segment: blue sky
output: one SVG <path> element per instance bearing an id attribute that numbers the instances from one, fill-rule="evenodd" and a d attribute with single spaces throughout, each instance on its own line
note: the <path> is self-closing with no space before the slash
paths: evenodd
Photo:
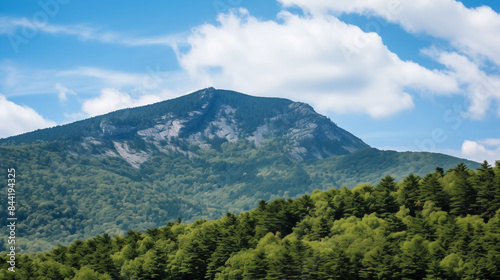
<path id="1" fill-rule="evenodd" d="M 278 0 L 148 1 L 138 2 L 108 1 L 43 0 L 38 1 L 0 1 L 0 137 L 6 137 L 37 129 L 70 122 L 122 108 L 144 105 L 182 95 L 209 86 L 234 90 L 257 96 L 276 96 L 309 103 L 319 112 L 328 116 L 340 126 L 360 137 L 371 146 L 383 149 L 441 152 L 478 161 L 500 159 L 500 9 L 499 1 L 405 0 Z"/>

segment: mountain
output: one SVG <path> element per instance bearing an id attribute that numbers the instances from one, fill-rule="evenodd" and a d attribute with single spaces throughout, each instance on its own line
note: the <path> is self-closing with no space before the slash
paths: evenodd
<path id="1" fill-rule="evenodd" d="M 371 148 L 361 140 L 338 126 L 326 117 L 315 112 L 309 105 L 284 99 L 255 97 L 235 92 L 208 88 L 174 99 L 142 107 L 122 110 L 61 126 L 36 131 L 0 140 L 0 169 L 16 168 L 18 235 L 20 247 L 30 251 L 38 251 L 103 233 L 122 234 L 129 229 L 142 230 L 163 225 L 178 218 L 190 221 L 201 218 L 212 219 L 220 217 L 228 211 L 236 213 L 254 208 L 260 199 L 291 198 L 319 189 L 324 190 L 346 186 L 351 188 L 361 183 L 374 184 L 389 173 L 399 180 L 411 173 L 422 175 L 432 172 L 439 166 L 446 170 L 464 162 L 470 169 L 480 167 L 477 163 L 440 154 L 426 153 L 383 151 Z M 0 213 L 7 213 L 7 204 L 0 204 Z"/>
<path id="2" fill-rule="evenodd" d="M 334 124 L 326 117 L 316 113 L 312 107 L 305 103 L 293 102 L 288 99 L 255 97 L 235 92 L 208 88 L 182 97 L 138 108 L 122 110 L 67 125 L 37 131 L 5 139 L 0 142 L 17 145 L 23 143 L 32 143 L 36 141 L 72 141 L 71 150 L 76 153 L 105 155 L 111 157 L 120 157 L 136 168 L 148 160 L 155 151 L 167 152 L 172 151 L 179 152 L 192 157 L 197 155 L 191 150 L 218 147 L 225 142 L 234 143 L 240 140 L 248 140 L 257 146 L 267 139 L 276 137 L 284 139 L 287 143 L 286 154 L 295 161 L 313 158 L 320 159 L 334 155 L 346 154 L 370 147 L 358 138 Z"/>

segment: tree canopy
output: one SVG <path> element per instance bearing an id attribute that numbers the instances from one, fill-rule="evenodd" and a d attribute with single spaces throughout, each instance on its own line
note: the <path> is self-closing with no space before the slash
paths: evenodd
<path id="1" fill-rule="evenodd" d="M 236 215 L 229 213 L 217 220 L 198 220 L 190 224 L 169 222 L 166 226 L 149 229 L 144 232 L 130 230 L 124 235 L 102 235 L 56 248 L 49 252 L 17 255 L 16 273 L 7 272 L 7 254 L 0 255 L 0 279 L 255 279 L 500 279 L 500 166 L 491 167 L 485 162 L 476 172 L 460 165 L 445 172 L 438 169 L 422 178 L 411 174 L 399 183 L 389 176 L 384 177 L 375 187 L 365 184 L 352 189 L 345 188 L 320 191 L 294 199 L 279 198 L 269 202 L 261 201 L 256 209 Z"/>

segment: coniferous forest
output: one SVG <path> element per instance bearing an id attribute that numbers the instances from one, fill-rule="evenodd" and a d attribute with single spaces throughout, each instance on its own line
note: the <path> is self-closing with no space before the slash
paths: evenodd
<path id="1" fill-rule="evenodd" d="M 384 177 L 376 186 L 360 185 L 352 189 L 345 188 L 320 191 L 294 199 L 276 199 L 269 202 L 261 201 L 256 209 L 236 215 L 229 213 L 215 221 L 198 220 L 190 224 L 168 222 L 166 226 L 145 231 L 128 231 L 126 235 L 102 235 L 56 248 L 49 252 L 16 255 L 16 273 L 7 272 L 7 257 L 5 253 L 1 255 L 0 279 L 226 279 L 500 279 L 500 161 L 493 168 L 486 162 L 476 170 L 471 170 L 462 164 L 446 171 L 441 168 L 423 177 L 412 175 L 397 183 L 391 176 Z"/>

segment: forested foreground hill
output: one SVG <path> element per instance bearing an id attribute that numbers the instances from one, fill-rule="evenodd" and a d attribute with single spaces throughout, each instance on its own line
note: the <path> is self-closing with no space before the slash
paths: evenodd
<path id="1" fill-rule="evenodd" d="M 411 174 L 398 184 L 391 176 L 384 177 L 376 186 L 360 185 L 351 190 L 347 188 L 317 191 L 293 200 L 277 199 L 268 203 L 261 201 L 257 209 L 237 215 L 229 213 L 221 219 L 213 221 L 199 220 L 191 224 L 169 223 L 165 227 L 150 229 L 145 232 L 129 231 L 126 236 L 101 235 L 84 241 L 76 241 L 67 247 L 61 246 L 47 253 L 16 255 L 16 273 L 7 272 L 7 256 L 3 254 L 0 261 L 0 279 L 254 279 L 500 279 L 500 161 L 493 168 L 484 163 L 477 171 L 469 170 L 462 164 L 445 172 L 440 168 L 422 178 Z"/>

